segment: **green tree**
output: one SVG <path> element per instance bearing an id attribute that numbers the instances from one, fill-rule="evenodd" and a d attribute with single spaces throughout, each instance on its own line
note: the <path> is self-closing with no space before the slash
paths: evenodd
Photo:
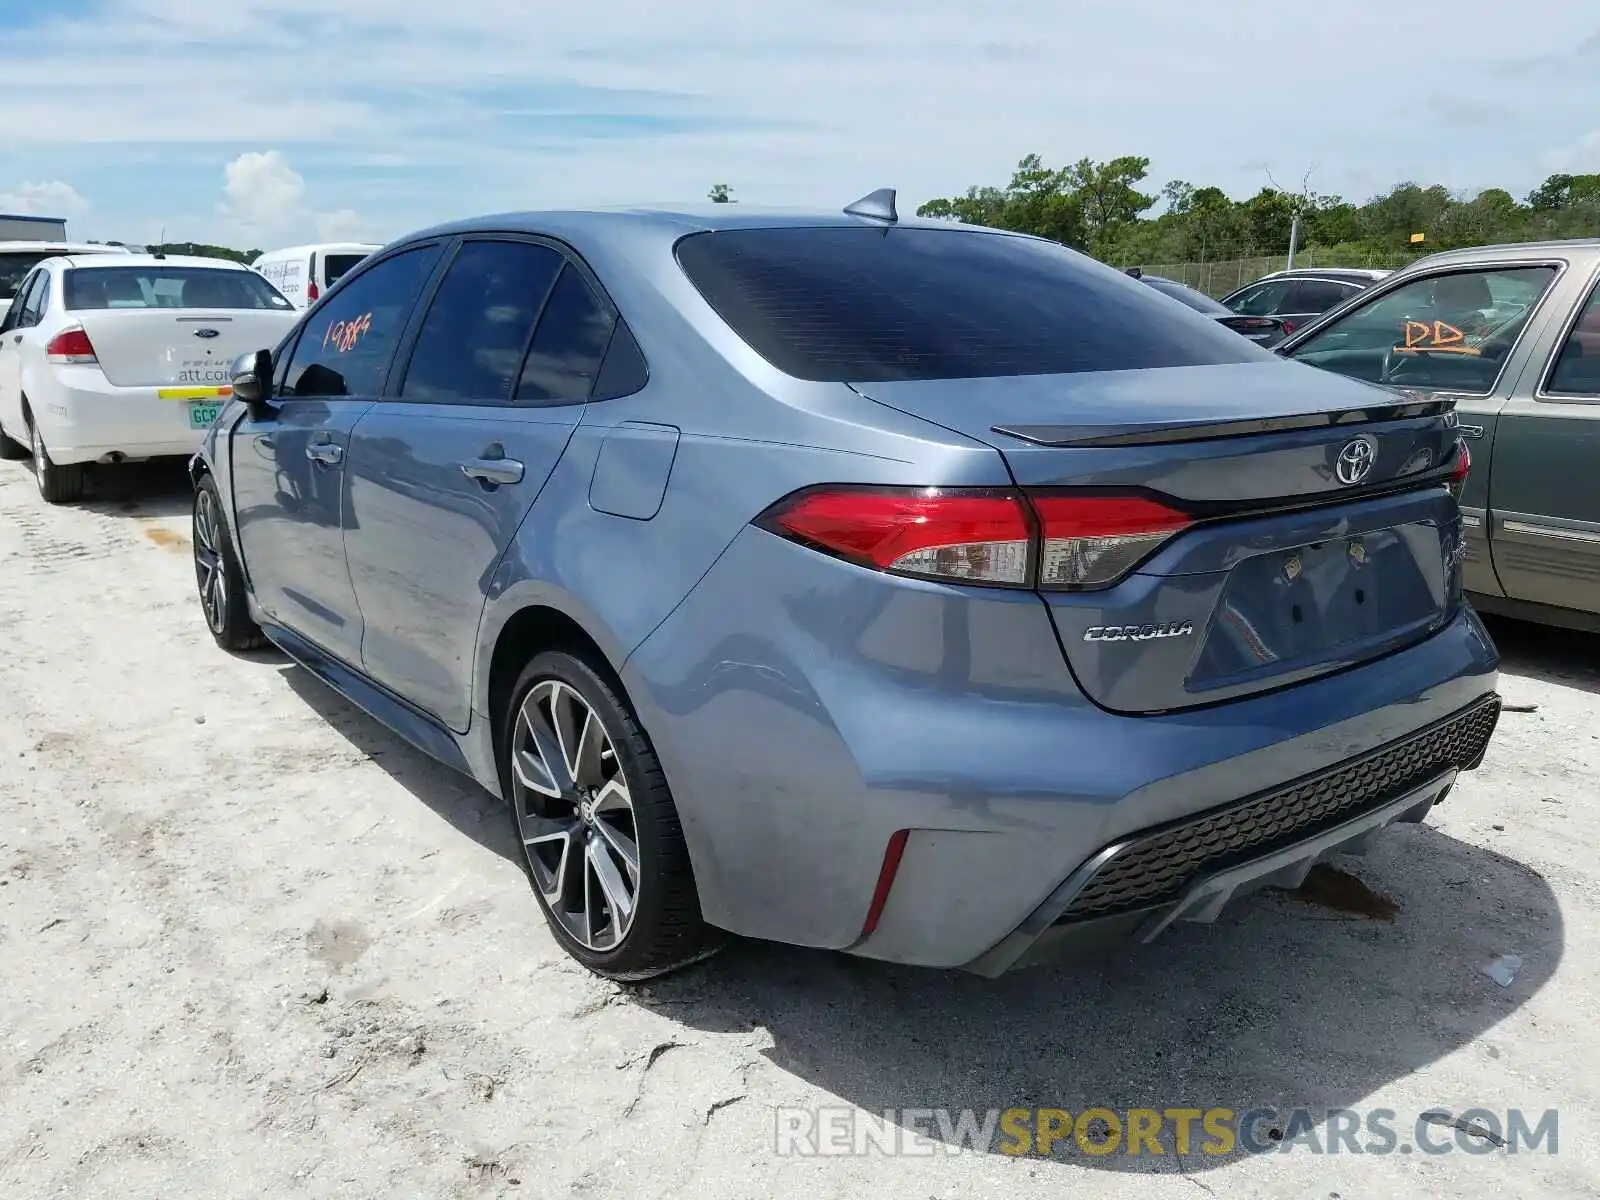
<path id="1" fill-rule="evenodd" d="M 729 203 L 734 202 L 732 195 L 732 187 L 726 183 L 717 183 L 712 186 L 708 194 L 709 200 L 714 203 Z"/>

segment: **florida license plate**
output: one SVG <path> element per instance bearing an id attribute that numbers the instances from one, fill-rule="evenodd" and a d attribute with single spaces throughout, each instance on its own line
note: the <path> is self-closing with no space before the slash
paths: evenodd
<path id="1" fill-rule="evenodd" d="M 221 412 L 222 406 L 220 402 L 203 401 L 188 403 L 189 424 L 192 429 L 207 429 L 213 424 Z"/>

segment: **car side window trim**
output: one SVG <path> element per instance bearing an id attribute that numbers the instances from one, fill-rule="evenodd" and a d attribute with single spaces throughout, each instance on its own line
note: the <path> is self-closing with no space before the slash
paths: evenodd
<path id="1" fill-rule="evenodd" d="M 1570 264 L 1566 259 L 1544 258 L 1520 259 L 1486 262 L 1481 260 L 1447 263 L 1397 279 L 1399 272 L 1360 292 L 1360 301 L 1348 307 L 1341 305 L 1323 315 L 1296 335 L 1294 341 L 1281 349 L 1281 355 L 1293 361 L 1299 350 L 1338 321 L 1348 320 L 1372 304 L 1379 303 L 1391 293 L 1420 281 L 1436 279 L 1441 276 L 1543 268 L 1552 268 L 1554 273 L 1540 298 L 1536 301 L 1500 365 L 1500 370 L 1486 390 L 1474 391 L 1453 387 L 1445 389 L 1454 395 L 1470 398 L 1480 398 L 1494 395 L 1506 377 L 1507 370 L 1526 343 L 1530 330 L 1547 309 L 1552 295 L 1558 291 Z"/>
<path id="2" fill-rule="evenodd" d="M 1552 392 L 1550 385 L 1569 341 L 1591 306 L 1600 298 L 1600 266 L 1590 272 L 1588 283 L 1563 326 L 1560 334 L 1555 340 L 1533 393 L 1535 400 L 1548 403 L 1573 403 L 1582 404 L 1600 402 L 1600 392 Z"/>

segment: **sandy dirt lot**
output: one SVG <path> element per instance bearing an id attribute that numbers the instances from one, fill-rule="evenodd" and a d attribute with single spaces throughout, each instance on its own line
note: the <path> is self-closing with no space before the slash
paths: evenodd
<path id="1" fill-rule="evenodd" d="M 153 1197 L 927 1197 L 1354 1197 L 1595 1195 L 1600 1181 L 1594 1130 L 1600 1085 L 1600 817 L 1599 640 L 1499 624 L 1509 712 L 1485 768 L 1465 780 L 1427 827 L 1396 830 L 1315 898 L 1260 894 L 1211 927 L 1185 927 L 1149 948 L 988 981 L 748 944 L 682 976 L 626 991 L 587 974 L 555 950 L 519 869 L 507 816 L 489 796 L 427 760 L 275 654 L 233 658 L 213 648 L 195 603 L 182 470 L 111 476 L 85 506 L 47 509 L 21 463 L 0 470 L 0 1196 Z M 1509 1153 L 1470 1135 L 1450 1154 L 1312 1155 L 1304 1147 L 1253 1156 L 1092 1157 L 1062 1146 L 1051 1159 L 982 1152 L 807 1158 L 774 1154 L 776 1107 L 910 1108 L 1313 1106 L 1393 1109 L 1404 1142 L 1420 1112 L 1559 1108 L 1559 1152 Z M 1522 960 L 1509 988 L 1486 977 L 1483 964 L 1508 953 Z"/>

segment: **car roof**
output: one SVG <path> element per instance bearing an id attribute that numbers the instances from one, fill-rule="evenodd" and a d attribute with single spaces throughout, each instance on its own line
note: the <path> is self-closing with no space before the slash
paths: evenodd
<path id="1" fill-rule="evenodd" d="M 1275 271 L 1261 277 L 1261 279 L 1294 278 L 1325 278 L 1339 281 L 1362 280 L 1377 280 L 1393 273 L 1390 269 L 1329 267 L 1330 268 L 1297 268 Z"/>
<path id="2" fill-rule="evenodd" d="M 654 231 L 673 240 L 689 233 L 768 228 L 885 228 L 883 220 L 847 214 L 841 210 L 771 208 L 740 203 L 660 206 L 622 206 L 559 210 L 509 212 L 472 217 L 431 227 L 406 236 L 403 240 L 481 232 L 569 233 L 604 237 L 607 231 L 625 228 Z M 1027 236 L 945 220 L 900 216 L 896 226 L 980 232 L 1006 236 Z"/>
<path id="3" fill-rule="evenodd" d="M 247 271 L 248 267 L 233 260 L 198 256 L 131 254 L 115 265 L 121 267 L 166 266 L 214 268 Z M 82 255 L 63 255 L 68 267 L 101 266 L 106 265 L 95 260 L 98 256 Z"/>
<path id="4" fill-rule="evenodd" d="M 1415 261 L 1406 268 L 1407 272 L 1455 263 L 1488 263 L 1510 261 L 1553 254 L 1570 255 L 1582 258 L 1600 256 L 1600 238 L 1583 238 L 1488 245 L 1441 252 Z"/>
<path id="5" fill-rule="evenodd" d="M 308 244 L 264 251 L 252 261 L 257 262 L 283 257 L 297 257 L 315 252 L 361 252 L 370 253 L 382 248 L 382 243 L 340 242 Z"/>

